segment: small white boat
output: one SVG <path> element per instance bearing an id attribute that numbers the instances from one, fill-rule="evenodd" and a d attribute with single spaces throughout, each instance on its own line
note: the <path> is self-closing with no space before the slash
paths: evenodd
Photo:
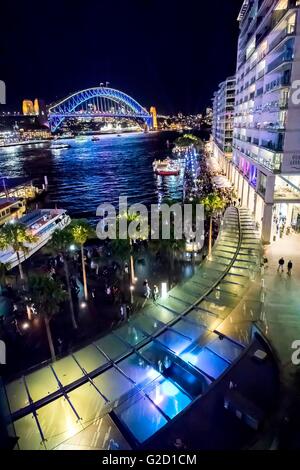
<path id="1" fill-rule="evenodd" d="M 27 245 L 28 253 L 19 252 L 19 257 L 21 262 L 30 257 L 41 248 L 49 241 L 56 230 L 61 230 L 71 223 L 71 219 L 64 209 L 40 209 L 29 213 L 17 220 L 17 223 L 23 224 L 27 229 L 30 232 L 37 237 L 37 242 Z M 13 267 L 17 266 L 18 262 L 17 254 L 13 251 L 12 247 L 0 252 L 0 262 L 7 265 L 8 269 L 12 269 Z M 13 220 L 7 223 L 15 223 Z"/>
<path id="2" fill-rule="evenodd" d="M 71 145 L 69 144 L 55 144 L 51 145 L 50 149 L 53 150 L 57 150 L 71 148 Z"/>

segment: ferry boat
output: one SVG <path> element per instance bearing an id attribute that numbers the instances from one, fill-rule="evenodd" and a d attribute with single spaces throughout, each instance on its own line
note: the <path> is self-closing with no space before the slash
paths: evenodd
<path id="1" fill-rule="evenodd" d="M 19 252 L 20 261 L 23 262 L 45 245 L 51 238 L 55 230 L 63 230 L 71 221 L 71 219 L 64 209 L 39 209 L 25 215 L 18 220 L 18 223 L 23 224 L 31 233 L 37 237 L 37 242 L 27 245 L 28 251 L 26 254 Z M 0 251 L 0 263 L 7 265 L 8 269 L 11 269 L 18 265 L 18 260 L 17 255 L 12 248 L 8 248 L 8 249 Z M 7 223 L 15 223 L 11 221 Z"/>
<path id="2" fill-rule="evenodd" d="M 26 203 L 24 199 L 20 199 L 11 197 L 11 198 L 7 197 L 9 198 L 0 198 L 0 225 L 2 225 L 11 220 L 14 220 L 20 217 L 25 213 L 26 209 Z"/>
<path id="3" fill-rule="evenodd" d="M 166 176 L 179 175 L 180 171 L 180 170 L 179 166 L 172 163 L 171 159 L 168 158 L 164 160 L 155 160 L 153 163 L 153 171 L 158 175 L 162 176 Z"/>

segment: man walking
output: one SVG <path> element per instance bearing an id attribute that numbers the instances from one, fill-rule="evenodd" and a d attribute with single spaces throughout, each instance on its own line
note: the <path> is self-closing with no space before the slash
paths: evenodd
<path id="1" fill-rule="evenodd" d="M 288 268 L 287 274 L 290 276 L 291 276 L 291 272 L 293 267 L 293 264 L 291 260 L 288 262 L 287 268 Z"/>
<path id="2" fill-rule="evenodd" d="M 278 271 L 282 272 L 283 274 L 284 270 L 284 266 L 285 262 L 283 258 L 280 258 L 278 264 Z"/>

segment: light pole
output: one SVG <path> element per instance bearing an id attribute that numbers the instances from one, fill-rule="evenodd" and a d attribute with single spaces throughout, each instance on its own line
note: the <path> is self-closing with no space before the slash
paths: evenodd
<path id="1" fill-rule="evenodd" d="M 130 299 L 131 305 L 133 305 L 134 299 L 133 294 L 134 290 L 134 286 L 132 285 L 130 285 Z"/>

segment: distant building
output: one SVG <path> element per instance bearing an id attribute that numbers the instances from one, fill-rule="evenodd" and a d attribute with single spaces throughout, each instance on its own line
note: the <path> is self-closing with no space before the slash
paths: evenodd
<path id="1" fill-rule="evenodd" d="M 205 112 L 205 116 L 203 117 L 202 121 L 206 126 L 211 127 L 212 123 L 213 115 L 213 109 L 209 107 L 207 107 Z"/>
<path id="2" fill-rule="evenodd" d="M 227 167 L 232 157 L 232 149 L 233 129 L 234 115 L 235 93 L 235 76 L 228 78 L 219 85 L 218 90 L 214 93 L 213 106 L 212 131 L 213 142 L 212 145 L 212 152 L 219 160 L 220 164 L 224 171 L 227 171 Z"/>
<path id="3" fill-rule="evenodd" d="M 23 115 L 36 115 L 33 102 L 30 100 L 23 100 L 22 105 L 22 109 Z"/>

